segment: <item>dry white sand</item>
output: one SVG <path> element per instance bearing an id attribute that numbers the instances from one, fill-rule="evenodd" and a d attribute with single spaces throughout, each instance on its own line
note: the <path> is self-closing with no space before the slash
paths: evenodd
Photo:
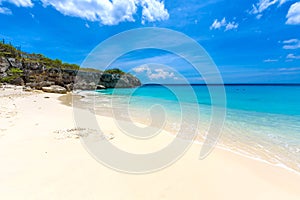
<path id="1" fill-rule="evenodd" d="M 0 90 L 0 199 L 79 199 L 197 199 L 265 199 L 300 199 L 300 176 L 287 170 L 254 160 L 216 148 L 211 155 L 204 160 L 198 160 L 200 145 L 194 144 L 180 160 L 171 166 L 155 173 L 142 175 L 130 175 L 114 171 L 102 165 L 92 158 L 82 145 L 78 138 L 86 133 L 85 130 L 70 130 L 75 127 L 72 112 L 72 108 L 61 104 L 56 94 L 36 93 L 29 94 L 13 89 Z M 161 134 L 152 140 L 139 143 L 121 134 L 111 118 L 103 117 L 98 117 L 106 136 L 113 143 L 119 147 L 129 151 L 140 152 L 154 151 L 173 138 L 168 133 Z"/>

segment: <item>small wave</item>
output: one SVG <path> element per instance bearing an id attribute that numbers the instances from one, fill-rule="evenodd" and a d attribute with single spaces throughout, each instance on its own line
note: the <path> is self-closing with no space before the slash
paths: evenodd
<path id="1" fill-rule="evenodd" d="M 268 113 L 263 113 L 232 109 L 227 109 L 227 116 L 225 125 L 223 129 L 223 134 L 218 146 L 219 147 L 232 152 L 257 160 L 281 167 L 299 173 L 300 171 L 300 139 L 299 130 L 300 124 L 299 117 Z M 185 134 L 187 137 L 196 130 L 198 132 L 199 140 L 205 139 L 205 133 L 208 129 L 210 125 L 211 110 L 210 106 L 201 105 L 200 112 L 200 119 L 193 111 L 199 104 L 187 103 L 180 104 L 192 113 L 181 121 L 180 116 L 181 116 L 180 109 L 176 109 L 178 102 L 172 104 L 172 101 L 156 100 L 155 103 L 159 103 L 164 106 L 167 116 L 164 129 L 174 134 L 178 133 L 181 127 L 184 127 Z M 128 102 L 123 97 L 99 94 L 95 96 L 87 92 L 86 98 L 82 99 L 87 103 L 92 103 L 96 102 L 96 108 L 100 111 L 95 113 L 102 115 L 113 117 L 115 113 L 119 112 L 122 118 L 135 121 L 147 125 L 151 121 L 151 117 L 148 113 L 150 107 L 154 103 L 152 99 L 139 97 L 133 98 L 132 103 L 129 108 L 132 116 L 129 118 L 120 113 L 124 113 L 123 109 L 128 107 Z M 199 118 L 199 124 L 195 125 L 190 124 L 195 118 Z M 111 103 L 113 99 L 113 106 Z M 114 110 L 112 113 L 112 106 Z M 198 131 L 197 126 L 199 126 Z"/>

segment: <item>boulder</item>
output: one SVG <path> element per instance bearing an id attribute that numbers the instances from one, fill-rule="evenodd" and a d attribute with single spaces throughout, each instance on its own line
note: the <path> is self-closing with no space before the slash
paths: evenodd
<path id="1" fill-rule="evenodd" d="M 67 92 L 66 88 L 56 85 L 53 85 L 49 87 L 42 87 L 42 89 L 44 92 L 53 93 L 66 94 Z"/>
<path id="2" fill-rule="evenodd" d="M 22 63 L 17 60 L 18 59 L 12 58 L 8 58 L 7 60 L 10 65 L 10 67 L 14 68 L 18 68 L 21 69 L 22 67 Z"/>
<path id="3" fill-rule="evenodd" d="M 3 73 L 7 71 L 10 66 L 9 62 L 7 61 L 5 57 L 0 57 L 0 73 Z"/>
<path id="4" fill-rule="evenodd" d="M 106 87 L 102 85 L 98 85 L 97 84 L 96 89 L 106 89 Z"/>
<path id="5" fill-rule="evenodd" d="M 34 82 L 26 83 L 26 86 L 28 86 L 32 88 L 38 89 L 39 90 L 43 88 L 41 87 L 48 87 L 52 85 L 55 85 L 55 82 L 47 81 L 41 81 L 39 82 Z"/>
<path id="6" fill-rule="evenodd" d="M 15 79 L 10 82 L 12 84 L 20 86 L 24 86 L 25 84 L 24 80 L 20 77 L 19 77 Z"/>
<path id="7" fill-rule="evenodd" d="M 36 88 L 38 84 L 39 83 L 34 83 L 30 82 L 25 84 L 27 87 Z"/>
<path id="8" fill-rule="evenodd" d="M 30 69 L 33 70 L 41 70 L 43 67 L 41 65 L 37 64 L 32 64 L 31 66 L 30 64 Z"/>
<path id="9" fill-rule="evenodd" d="M 106 88 L 130 88 L 140 86 L 141 84 L 140 80 L 133 76 L 129 74 L 119 75 L 121 74 L 111 74 L 113 75 L 107 74 L 103 74 L 101 77 L 99 82 L 98 85 L 101 85 L 105 87 Z"/>
<path id="10" fill-rule="evenodd" d="M 32 88 L 28 86 L 27 86 L 22 89 L 26 92 L 31 92 L 32 90 Z"/>
<path id="11" fill-rule="evenodd" d="M 66 90 L 70 92 L 71 91 L 75 88 L 74 87 L 73 83 L 72 83 L 65 85 L 65 88 L 68 89 Z"/>

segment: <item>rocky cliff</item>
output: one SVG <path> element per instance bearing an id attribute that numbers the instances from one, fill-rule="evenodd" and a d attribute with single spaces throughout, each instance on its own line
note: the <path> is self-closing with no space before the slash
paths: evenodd
<path id="1" fill-rule="evenodd" d="M 0 81 L 18 85 L 26 86 L 35 89 L 40 89 L 54 85 L 63 86 L 68 92 L 74 89 L 89 90 L 108 88 L 127 88 L 140 86 L 141 84 L 140 80 L 133 76 L 129 74 L 111 74 L 100 72 L 89 72 L 71 69 L 51 68 L 46 67 L 45 65 L 39 62 L 25 62 L 19 59 L 0 56 Z"/>

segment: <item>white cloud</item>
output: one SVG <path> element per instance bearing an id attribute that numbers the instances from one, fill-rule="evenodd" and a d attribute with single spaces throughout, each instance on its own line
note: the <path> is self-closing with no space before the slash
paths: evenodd
<path id="1" fill-rule="evenodd" d="M 68 16 L 79 17 L 89 21 L 97 21 L 104 25 L 117 25 L 118 23 L 127 21 L 130 22 L 136 21 L 134 17 L 137 15 L 138 8 L 141 8 L 142 14 L 142 23 L 167 20 L 169 16 L 168 10 L 165 8 L 164 1 L 160 0 L 39 0 L 43 5 L 44 7 L 51 6 L 58 11 L 64 15 Z M 37 2 L 38 0 L 34 1 L 30 0 L 0 0 L 0 6 L 3 2 L 7 2 L 15 5 L 19 7 L 33 7 L 34 3 L 32 2 Z M 8 8 L 0 7 L 0 13 L 5 14 L 11 13 Z"/>
<path id="2" fill-rule="evenodd" d="M 284 40 L 283 43 L 285 44 L 294 43 L 300 41 L 297 39 L 291 39 L 289 40 Z"/>
<path id="3" fill-rule="evenodd" d="M 300 59 L 300 56 L 297 56 L 293 54 L 288 54 L 286 58 L 289 59 Z"/>
<path id="4" fill-rule="evenodd" d="M 2 2 L 8 2 L 13 4 L 19 7 L 32 7 L 33 5 L 32 1 L 30 0 L 0 0 L 0 6 Z"/>
<path id="5" fill-rule="evenodd" d="M 259 0 L 256 4 L 252 4 L 252 9 L 249 11 L 247 12 L 250 14 L 256 15 L 256 18 L 259 19 L 262 17 L 262 13 L 266 10 L 271 6 L 277 4 L 279 5 L 277 6 L 280 6 L 287 2 L 289 0 Z"/>
<path id="6" fill-rule="evenodd" d="M 255 17 L 258 19 L 259 19 L 264 15 L 260 14 L 259 14 Z"/>
<path id="7" fill-rule="evenodd" d="M 135 21 L 134 17 L 137 13 L 138 7 L 142 7 L 142 23 L 145 23 L 147 21 L 151 22 L 165 20 L 169 18 L 168 12 L 164 6 L 164 2 L 160 0 L 90 0 L 86 1 L 78 0 L 41 0 L 44 6 L 51 6 L 63 14 L 69 16 L 79 17 L 91 21 L 98 21 L 104 25 L 116 25 L 122 22 L 128 21 L 131 22 Z"/>
<path id="8" fill-rule="evenodd" d="M 145 21 L 153 22 L 156 21 L 160 21 L 167 20 L 169 17 L 168 11 L 165 9 L 164 2 L 159 0 L 141 0 L 141 5 L 143 9 L 142 12 L 142 16 L 143 20 L 142 22 L 144 25 Z"/>
<path id="9" fill-rule="evenodd" d="M 153 69 L 155 70 L 150 69 L 148 65 L 145 64 L 138 67 L 134 68 L 133 67 L 133 71 L 137 73 L 145 73 L 150 80 L 159 79 L 163 79 L 163 80 L 167 79 L 171 79 L 178 80 L 178 78 L 179 77 L 175 76 L 174 72 L 171 72 L 161 68 Z"/>
<path id="10" fill-rule="evenodd" d="M 276 3 L 278 3 L 278 0 L 261 0 L 255 5 L 257 6 L 253 5 L 253 8 L 257 8 L 253 10 L 256 11 L 254 12 L 258 12 L 253 14 L 261 13 L 268 8 Z"/>
<path id="11" fill-rule="evenodd" d="M 237 29 L 239 25 L 240 24 L 238 24 L 235 22 L 229 22 L 226 26 L 225 31 L 227 31 L 233 29 Z"/>
<path id="12" fill-rule="evenodd" d="M 278 62 L 278 59 L 267 59 L 262 62 L 268 63 L 273 62 Z"/>
<path id="13" fill-rule="evenodd" d="M 291 40 L 287 40 L 283 41 L 283 45 L 284 43 L 283 49 L 296 49 L 300 48 L 300 40 L 296 39 L 289 39 Z"/>
<path id="14" fill-rule="evenodd" d="M 13 4 L 18 7 L 31 7 L 33 6 L 33 2 L 32 4 L 31 0 L 0 0 L 0 4 L 1 6 L 3 2 L 7 2 Z M 9 8 L 5 7 L 0 7 L 0 14 L 12 15 L 12 12 Z"/>
<path id="15" fill-rule="evenodd" d="M 288 1 L 290 0 L 280 0 L 279 2 L 279 6 L 281 6 L 282 5 Z"/>
<path id="16" fill-rule="evenodd" d="M 87 28 L 91 28 L 90 27 L 88 23 L 85 23 L 85 27 Z"/>
<path id="17" fill-rule="evenodd" d="M 164 79 L 164 80 L 168 78 L 172 78 L 173 79 L 175 78 L 175 74 L 173 72 L 169 72 L 162 69 L 155 69 L 154 72 L 153 71 L 150 75 L 149 73 L 148 76 L 151 80 L 156 79 Z"/>
<path id="18" fill-rule="evenodd" d="M 300 67 L 295 67 L 293 68 L 279 68 L 279 71 L 300 71 Z"/>
<path id="19" fill-rule="evenodd" d="M 294 25 L 299 24 L 300 24 L 300 2 L 295 2 L 297 3 L 292 4 L 290 8 L 289 9 L 288 13 L 286 17 L 287 19 L 286 24 Z"/>
<path id="20" fill-rule="evenodd" d="M 0 14 L 11 15 L 12 13 L 13 12 L 9 9 L 5 7 L 0 7 Z"/>
<path id="21" fill-rule="evenodd" d="M 88 1 L 74 0 L 41 0 L 44 6 L 51 6 L 63 14 L 67 16 L 79 17 L 91 21 L 98 21 L 105 25 L 115 25 L 123 21 L 134 21 L 133 15 L 137 9 L 134 0 L 129 0 L 125 1 L 119 0 L 115 0 L 111 2 L 108 0 L 92 0 Z"/>
<path id="22" fill-rule="evenodd" d="M 210 27 L 210 30 L 215 29 L 222 29 L 220 28 L 225 27 L 225 31 L 227 31 L 233 29 L 237 29 L 239 25 L 239 24 L 233 21 L 232 22 L 228 22 L 227 24 L 226 19 L 225 17 L 220 21 L 217 20 L 219 19 L 215 19 L 213 23 Z"/>
<path id="23" fill-rule="evenodd" d="M 214 29 L 219 29 L 224 26 L 226 26 L 226 21 L 225 17 L 220 21 L 219 22 L 216 18 L 210 28 L 211 30 Z"/>
<path id="24" fill-rule="evenodd" d="M 146 71 L 146 72 L 150 70 L 150 68 L 146 65 L 141 65 L 141 66 L 134 68 L 133 67 L 133 71 L 137 73 L 141 73 Z"/>

